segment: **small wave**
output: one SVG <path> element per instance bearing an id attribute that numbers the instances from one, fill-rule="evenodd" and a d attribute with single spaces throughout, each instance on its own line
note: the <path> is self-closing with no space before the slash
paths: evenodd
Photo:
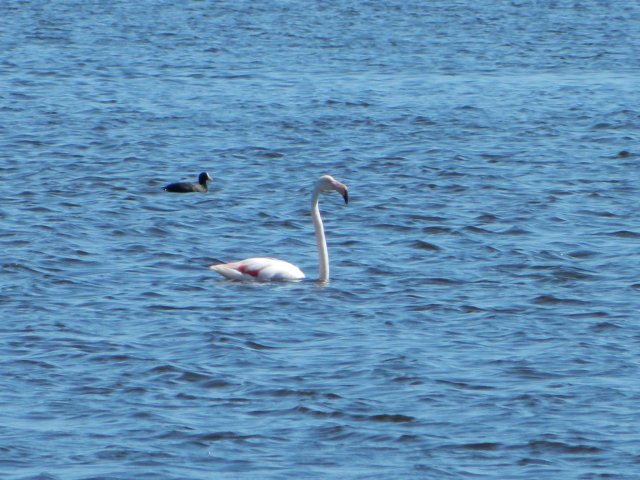
<path id="1" fill-rule="evenodd" d="M 246 341 L 245 344 L 248 348 L 255 350 L 274 350 L 278 348 L 279 347 L 270 346 L 258 343 L 259 342 L 250 341 Z"/>
<path id="2" fill-rule="evenodd" d="M 425 282 L 436 285 L 461 285 L 465 283 L 462 281 L 448 278 L 438 277 L 434 277 L 430 278 L 427 278 Z"/>
<path id="3" fill-rule="evenodd" d="M 407 423 L 414 422 L 416 419 L 413 417 L 401 414 L 380 414 L 376 415 L 371 415 L 368 419 L 375 422 L 390 423 Z"/>
<path id="4" fill-rule="evenodd" d="M 531 300 L 532 303 L 539 305 L 583 305 L 587 303 L 586 301 L 568 298 L 560 298 L 553 295 L 540 295 Z"/>
<path id="5" fill-rule="evenodd" d="M 499 443 L 491 442 L 479 442 L 477 443 L 471 443 L 459 445 L 459 447 L 464 449 L 478 451 L 494 451 L 500 449 L 503 445 Z"/>
<path id="6" fill-rule="evenodd" d="M 418 241 L 413 242 L 413 246 L 418 249 L 428 251 L 440 251 L 441 249 L 440 247 L 434 244 L 424 241 L 420 240 L 416 240 Z"/>
<path id="7" fill-rule="evenodd" d="M 534 440 L 525 445 L 525 448 L 536 451 L 546 451 L 550 452 L 552 451 L 569 454 L 593 454 L 602 452 L 602 449 L 597 447 L 581 444 L 571 444 L 557 441 L 541 440 Z"/>
<path id="8" fill-rule="evenodd" d="M 640 238 L 640 233 L 632 231 L 626 230 L 619 230 L 621 231 L 610 232 L 608 235 L 620 238 L 623 238 L 636 239 Z"/>
<path id="9" fill-rule="evenodd" d="M 456 381 L 442 380 L 437 380 L 436 383 L 457 388 L 458 389 L 476 391 L 481 391 L 494 390 L 494 388 L 489 386 L 483 385 L 474 385 L 469 383 Z"/>

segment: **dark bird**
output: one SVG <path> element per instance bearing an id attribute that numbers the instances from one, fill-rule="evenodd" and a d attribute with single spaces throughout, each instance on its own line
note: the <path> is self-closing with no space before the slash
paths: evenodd
<path id="1" fill-rule="evenodd" d="M 203 193 L 208 191 L 207 182 L 213 180 L 211 176 L 206 172 L 201 172 L 198 177 L 198 183 L 181 182 L 173 183 L 167 185 L 163 187 L 165 191 L 170 192 L 181 193 L 198 192 Z"/>

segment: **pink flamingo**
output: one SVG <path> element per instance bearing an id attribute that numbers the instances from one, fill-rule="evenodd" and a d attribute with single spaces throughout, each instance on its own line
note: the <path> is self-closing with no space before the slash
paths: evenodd
<path id="1" fill-rule="evenodd" d="M 243 280 L 264 282 L 271 281 L 292 281 L 304 279 L 305 275 L 297 266 L 282 260 L 264 257 L 256 257 L 230 263 L 212 265 L 208 267 L 231 280 Z M 329 270 L 328 253 L 324 230 L 318 204 L 320 194 L 325 191 L 334 190 L 343 196 L 345 203 L 348 203 L 348 190 L 346 186 L 328 175 L 324 175 L 316 182 L 312 197 L 311 208 L 311 213 L 314 225 L 316 239 L 319 258 L 319 282 L 325 282 L 329 281 Z"/>

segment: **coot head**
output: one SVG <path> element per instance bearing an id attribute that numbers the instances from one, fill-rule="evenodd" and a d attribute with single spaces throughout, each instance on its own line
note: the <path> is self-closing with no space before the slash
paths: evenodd
<path id="1" fill-rule="evenodd" d="M 213 179 L 209 174 L 208 172 L 203 172 L 201 173 L 200 173 L 198 178 L 199 184 L 204 186 L 206 187 L 208 181 L 213 181 Z"/>

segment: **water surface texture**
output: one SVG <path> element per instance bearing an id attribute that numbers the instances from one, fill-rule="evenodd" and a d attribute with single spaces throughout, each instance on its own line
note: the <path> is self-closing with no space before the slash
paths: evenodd
<path id="1" fill-rule="evenodd" d="M 640 146 L 640 5 L 627 1 L 292 1 L 4 1 L 0 3 L 0 478 L 12 480 L 183 479 L 612 479 L 638 479 L 640 468 Z M 294 284 L 242 284 L 226 281 L 207 268 L 211 263 L 267 254 L 299 264 L 310 279 Z M 313 181 L 327 172 L 349 186 L 349 206 L 335 193 L 321 197 L 333 277 L 328 285 L 319 285 L 309 203 Z M 174 181 L 192 181 L 205 169 L 215 178 L 206 194 L 168 194 L 161 187 Z"/>

